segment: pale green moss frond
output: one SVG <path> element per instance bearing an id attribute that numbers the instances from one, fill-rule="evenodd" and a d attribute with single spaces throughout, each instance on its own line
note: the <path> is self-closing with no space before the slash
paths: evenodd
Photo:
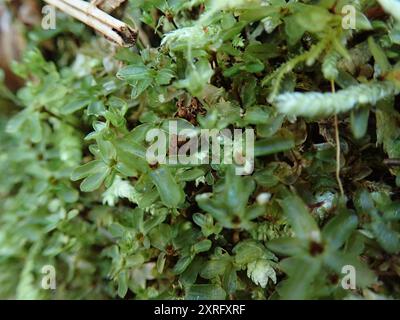
<path id="1" fill-rule="evenodd" d="M 399 93 L 400 90 L 391 82 L 374 82 L 353 86 L 335 93 L 319 93 L 315 92 L 305 93 L 285 93 L 277 96 L 274 102 L 279 112 L 292 116 L 321 117 L 346 112 L 358 106 L 368 104 L 374 105 L 381 100 Z"/>

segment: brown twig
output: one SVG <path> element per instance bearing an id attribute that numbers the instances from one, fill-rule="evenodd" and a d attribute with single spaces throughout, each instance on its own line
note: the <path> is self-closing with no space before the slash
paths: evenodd
<path id="1" fill-rule="evenodd" d="M 109 15 L 92 4 L 82 0 L 44 0 L 44 1 L 69 15 L 86 24 L 102 34 L 109 39 L 121 46 L 131 46 L 135 44 L 137 35 L 137 31 L 132 28 L 123 22 Z"/>
<path id="2" fill-rule="evenodd" d="M 341 153 L 340 140 L 339 133 L 338 118 L 335 114 L 334 119 L 335 136 L 336 146 L 336 180 L 337 180 L 340 191 L 341 196 L 343 197 L 344 195 L 344 191 L 340 176 L 341 165 L 340 163 Z M 331 87 L 332 93 L 335 93 L 335 84 L 333 80 L 331 80 Z"/>

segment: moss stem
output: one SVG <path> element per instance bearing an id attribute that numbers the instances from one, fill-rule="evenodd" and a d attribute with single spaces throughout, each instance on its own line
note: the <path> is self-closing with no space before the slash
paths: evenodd
<path id="1" fill-rule="evenodd" d="M 339 133 L 338 118 L 336 114 L 334 117 L 335 136 L 336 148 L 336 178 L 340 191 L 342 197 L 344 196 L 344 192 L 343 187 L 340 176 L 340 166 L 341 168 L 340 159 L 341 154 L 340 139 Z M 335 85 L 334 80 L 331 80 L 331 89 L 332 93 L 335 93 Z"/>

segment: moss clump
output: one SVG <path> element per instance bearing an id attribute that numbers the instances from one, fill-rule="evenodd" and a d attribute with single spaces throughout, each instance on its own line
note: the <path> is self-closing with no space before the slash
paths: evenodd
<path id="1" fill-rule="evenodd" d="M 17 18 L 15 4 L 1 3 L 15 18 L 27 45 L 20 60 L 12 64 L 12 72 L 23 80 L 22 88 L 12 92 L 9 78 L 0 84 L 0 297 L 24 299 L 87 299 L 91 298 L 180 299 L 293 299 L 400 298 L 400 288 L 395 279 L 400 275 L 400 204 L 399 200 L 400 118 L 399 110 L 400 70 L 400 23 L 396 12 L 397 0 L 362 1 L 204 0 L 132 0 L 113 14 L 140 30 L 135 48 L 119 48 L 66 15 L 59 13 L 55 30 L 42 30 L 39 21 L 33 24 Z M 145 136 L 152 130 L 167 131 L 172 119 L 180 129 L 252 129 L 255 133 L 254 163 L 247 160 L 245 151 L 236 154 L 234 164 L 165 164 L 156 157 L 150 163 L 145 156 L 152 142 Z M 41 284 L 49 265 L 56 273 L 56 290 L 45 290 Z M 342 281 L 353 269 L 356 274 L 355 288 L 349 290 Z M 239 166 L 245 164 L 248 175 L 236 175 Z M 353 18 L 355 25 L 349 29 L 343 22 Z M 187 142 L 176 140 L 176 148 Z"/>

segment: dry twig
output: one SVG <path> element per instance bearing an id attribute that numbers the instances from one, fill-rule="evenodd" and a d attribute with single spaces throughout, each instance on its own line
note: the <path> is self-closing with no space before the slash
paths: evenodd
<path id="1" fill-rule="evenodd" d="M 94 4 L 81 0 L 44 0 L 44 1 L 71 16 L 86 24 L 102 34 L 109 39 L 121 46 L 131 46 L 135 44 L 137 35 L 137 31 L 132 28 L 123 22 L 111 16 L 98 8 Z"/>

